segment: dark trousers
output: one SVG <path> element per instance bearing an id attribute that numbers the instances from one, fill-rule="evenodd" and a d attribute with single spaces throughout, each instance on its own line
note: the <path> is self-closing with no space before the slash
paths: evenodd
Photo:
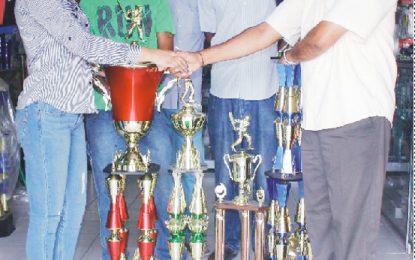
<path id="1" fill-rule="evenodd" d="M 364 260 L 375 259 L 376 242 L 380 219 L 381 202 L 387 162 L 391 125 L 384 117 L 371 117 L 339 128 L 317 131 L 303 131 L 302 148 L 305 194 L 306 218 L 314 259 L 319 260 Z"/>

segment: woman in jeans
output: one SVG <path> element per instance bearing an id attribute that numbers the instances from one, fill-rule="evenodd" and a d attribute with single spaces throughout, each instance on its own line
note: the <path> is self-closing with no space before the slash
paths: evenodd
<path id="1" fill-rule="evenodd" d="M 171 71 L 178 73 L 187 70 L 186 62 L 171 52 L 152 49 L 120 43 L 116 43 L 107 39 L 90 35 L 88 21 L 74 0 L 17 0 L 15 7 L 16 20 L 27 56 L 28 77 L 24 81 L 23 90 L 19 97 L 16 116 L 18 137 L 25 155 L 28 194 L 30 206 L 29 215 L 29 224 L 26 248 L 27 258 L 37 260 L 60 259 L 73 259 L 85 207 L 86 199 L 87 164 L 83 118 L 82 114 L 97 112 L 94 106 L 91 69 L 89 63 L 114 65 L 123 64 L 134 64 L 147 61 L 152 62 L 163 68 L 169 67 Z"/>

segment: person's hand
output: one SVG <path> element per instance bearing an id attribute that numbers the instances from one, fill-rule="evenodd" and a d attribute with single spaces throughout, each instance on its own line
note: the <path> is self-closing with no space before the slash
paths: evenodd
<path id="1" fill-rule="evenodd" d="M 186 60 L 175 53 L 171 51 L 162 50 L 156 49 L 152 49 L 152 53 L 150 55 L 150 59 L 152 62 L 156 64 L 160 71 L 161 70 L 168 70 L 173 74 L 178 77 L 181 77 L 188 74 L 188 66 Z"/>
<path id="2" fill-rule="evenodd" d="M 202 52 L 187 52 L 179 51 L 178 50 L 177 55 L 185 59 L 188 65 L 188 72 L 189 74 L 184 76 L 188 77 L 195 71 L 202 67 L 204 64 L 203 57 L 201 53 Z"/>

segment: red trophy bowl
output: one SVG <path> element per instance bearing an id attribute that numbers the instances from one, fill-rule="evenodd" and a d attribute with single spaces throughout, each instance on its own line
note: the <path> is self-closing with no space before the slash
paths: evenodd
<path id="1" fill-rule="evenodd" d="M 163 72 L 158 70 L 155 64 L 147 63 L 143 63 L 133 66 L 111 66 L 106 68 L 105 71 L 111 91 L 111 97 L 113 118 L 115 127 L 119 134 L 125 138 L 127 145 L 127 151 L 116 153 L 113 164 L 115 171 L 128 173 L 139 172 L 147 172 L 149 163 L 149 155 L 144 156 L 140 153 L 138 145 L 139 140 L 148 132 L 153 118 L 154 108 L 154 104 L 157 88 L 160 82 Z"/>

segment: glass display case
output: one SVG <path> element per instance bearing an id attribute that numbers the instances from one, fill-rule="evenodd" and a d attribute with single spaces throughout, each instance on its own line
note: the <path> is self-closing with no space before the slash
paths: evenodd
<path id="1" fill-rule="evenodd" d="M 398 76 L 395 89 L 396 97 L 396 107 L 393 126 L 391 134 L 391 139 L 388 166 L 384 189 L 382 213 L 404 240 L 406 245 L 406 250 L 409 251 L 412 243 L 412 230 L 413 216 L 412 212 L 413 206 L 413 188 L 412 184 L 413 176 L 413 66 L 412 59 L 397 59 L 398 70 Z"/>

